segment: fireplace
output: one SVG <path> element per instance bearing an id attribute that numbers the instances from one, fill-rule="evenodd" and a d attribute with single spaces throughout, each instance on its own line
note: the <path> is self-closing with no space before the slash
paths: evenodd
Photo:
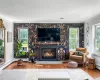
<path id="1" fill-rule="evenodd" d="M 57 60 L 57 52 L 56 48 L 41 48 L 41 52 L 40 55 L 41 53 L 40 58 L 41 56 L 40 60 L 49 60 L 47 61 L 52 60 Z"/>
<path id="2" fill-rule="evenodd" d="M 56 48 L 42 48 L 42 58 L 47 59 L 52 59 L 56 58 Z"/>

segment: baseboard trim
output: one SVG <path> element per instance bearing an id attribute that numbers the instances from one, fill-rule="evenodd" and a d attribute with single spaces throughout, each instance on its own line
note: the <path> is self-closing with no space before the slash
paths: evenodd
<path id="1" fill-rule="evenodd" d="M 2 70 L 14 61 L 16 60 L 13 59 L 5 63 L 0 66 L 0 70 Z"/>
<path id="2" fill-rule="evenodd" d="M 100 66 L 98 65 L 96 65 L 96 68 L 100 70 Z"/>

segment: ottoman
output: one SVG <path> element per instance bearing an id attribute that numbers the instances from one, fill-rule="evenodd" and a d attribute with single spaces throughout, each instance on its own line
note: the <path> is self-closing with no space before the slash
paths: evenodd
<path id="1" fill-rule="evenodd" d="M 70 61 L 69 63 L 68 61 L 67 67 L 70 68 L 74 68 L 78 67 L 78 63 L 74 61 Z"/>

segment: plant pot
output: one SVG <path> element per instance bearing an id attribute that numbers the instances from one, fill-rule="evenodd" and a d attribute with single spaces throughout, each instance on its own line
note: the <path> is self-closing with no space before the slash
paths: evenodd
<path id="1" fill-rule="evenodd" d="M 23 59 L 22 61 L 21 59 L 17 61 L 17 65 L 19 66 L 23 65 Z"/>
<path id="2" fill-rule="evenodd" d="M 30 57 L 31 62 L 34 63 L 35 63 L 35 57 Z"/>

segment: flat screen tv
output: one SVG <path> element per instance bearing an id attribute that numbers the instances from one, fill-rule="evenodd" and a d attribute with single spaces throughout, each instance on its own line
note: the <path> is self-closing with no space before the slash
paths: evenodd
<path id="1" fill-rule="evenodd" d="M 60 28 L 37 28 L 37 41 L 60 41 Z"/>

